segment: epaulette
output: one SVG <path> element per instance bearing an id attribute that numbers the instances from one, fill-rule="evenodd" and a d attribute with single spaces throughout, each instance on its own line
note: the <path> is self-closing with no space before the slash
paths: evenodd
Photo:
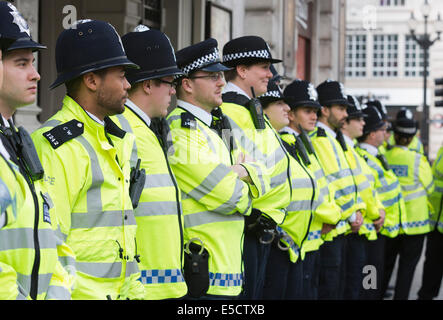
<path id="1" fill-rule="evenodd" d="M 105 117 L 104 119 L 105 125 L 105 131 L 110 134 L 115 136 L 121 139 L 123 139 L 126 134 L 126 131 L 123 130 L 114 123 L 109 117 Z"/>
<path id="2" fill-rule="evenodd" d="M 327 137 L 326 131 L 323 128 L 319 127 L 317 129 L 317 137 Z"/>
<path id="3" fill-rule="evenodd" d="M 46 132 L 42 134 L 49 142 L 54 149 L 56 149 L 66 142 L 71 140 L 83 134 L 84 130 L 84 124 L 75 119 L 71 120 L 71 121 L 61 124 Z"/>
<path id="4" fill-rule="evenodd" d="M 181 124 L 182 128 L 196 129 L 197 127 L 197 121 L 194 115 L 189 112 L 186 111 L 181 114 Z"/>
<path id="5" fill-rule="evenodd" d="M 245 96 L 236 92 L 231 91 L 223 94 L 222 93 L 222 98 L 223 102 L 230 103 L 232 103 L 244 106 L 246 107 L 251 99 L 247 99 L 249 98 Z"/>

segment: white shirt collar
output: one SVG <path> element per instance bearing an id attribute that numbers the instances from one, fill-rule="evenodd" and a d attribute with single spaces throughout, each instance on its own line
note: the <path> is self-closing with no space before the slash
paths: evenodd
<path id="1" fill-rule="evenodd" d="M 103 126 L 105 126 L 105 122 L 100 120 L 100 119 L 93 114 L 85 110 L 88 115 L 95 121 Z"/>
<path id="2" fill-rule="evenodd" d="M 251 99 L 247 93 L 242 89 L 235 84 L 231 82 L 227 82 L 223 90 L 223 93 L 230 92 L 235 92 L 242 95 L 246 96 L 249 99 Z"/>
<path id="3" fill-rule="evenodd" d="M 10 159 L 10 156 L 3 144 L 3 143 L 0 139 L 0 152 L 6 159 Z"/>
<path id="4" fill-rule="evenodd" d="M 345 134 L 343 134 L 344 139 L 347 144 L 354 148 L 355 144 L 353 139 L 352 139 L 348 136 Z"/>
<path id="5" fill-rule="evenodd" d="M 282 132 L 287 132 L 291 134 L 295 134 L 293 135 L 297 136 L 299 135 L 299 133 L 290 127 L 288 126 L 284 127 L 281 131 Z"/>
<path id="6" fill-rule="evenodd" d="M 5 127 L 9 127 L 10 126 L 7 119 L 4 117 L 2 116 L 4 115 L 0 115 L 1 116 Z M 10 119 L 14 124 L 12 116 Z M 1 121 L 0 123 L 1 125 Z"/>
<path id="7" fill-rule="evenodd" d="M 142 110 L 133 102 L 128 98 L 125 104 L 128 107 L 133 111 L 140 117 L 144 120 L 143 121 L 148 125 L 146 126 L 150 126 L 151 122 L 151 118 Z"/>
<path id="8" fill-rule="evenodd" d="M 335 138 L 336 138 L 336 134 L 335 131 L 334 131 L 328 126 L 322 122 L 320 121 L 318 121 L 317 124 L 317 126 L 322 128 L 329 133 Z"/>
<path id="9" fill-rule="evenodd" d="M 372 155 L 376 157 L 378 154 L 378 148 L 370 144 L 366 143 L 360 143 L 359 146 L 363 149 L 370 153 Z"/>
<path id="10" fill-rule="evenodd" d="M 191 113 L 203 122 L 208 126 L 210 126 L 212 122 L 212 115 L 203 109 L 199 107 L 185 101 L 178 99 L 177 100 L 177 106 L 178 106 L 186 110 Z"/>

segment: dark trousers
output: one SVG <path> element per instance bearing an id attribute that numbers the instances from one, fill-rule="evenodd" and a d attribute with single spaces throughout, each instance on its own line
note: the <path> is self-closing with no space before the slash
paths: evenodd
<path id="1" fill-rule="evenodd" d="M 352 233 L 345 236 L 345 244 L 344 275 L 344 280 L 343 299 L 350 300 L 358 300 L 360 296 L 360 292 L 362 287 L 363 277 L 363 271 L 366 261 L 366 246 L 367 238 L 356 233 Z"/>
<path id="2" fill-rule="evenodd" d="M 368 288 L 361 287 L 363 288 L 360 292 L 360 298 L 364 300 L 380 300 L 383 298 L 381 293 L 383 284 L 384 270 L 385 245 L 386 237 L 379 233 L 376 240 L 368 241 L 366 243 L 366 265 L 375 267 L 376 275 L 376 282 L 375 289 L 372 285 Z"/>
<path id="3" fill-rule="evenodd" d="M 320 269 L 320 250 L 308 252 L 305 254 L 305 258 L 302 263 L 303 281 L 302 296 L 304 300 L 317 300 L 318 298 L 319 275 Z"/>
<path id="4" fill-rule="evenodd" d="M 423 269 L 422 284 L 418 294 L 420 300 L 431 300 L 437 296 L 438 296 L 442 280 L 443 274 L 443 234 L 436 230 L 427 235 L 426 242 L 426 253 L 424 265 Z"/>
<path id="5" fill-rule="evenodd" d="M 287 300 L 302 299 L 302 285 L 303 273 L 302 264 L 300 258 L 296 263 L 292 263 L 289 259 L 289 255 L 287 251 L 283 251 L 276 246 L 275 241 L 271 248 L 268 265 L 266 271 L 264 289 L 263 298 L 269 300 Z"/>
<path id="6" fill-rule="evenodd" d="M 253 300 L 262 299 L 266 269 L 269 259 L 271 244 L 261 244 L 257 235 L 253 232 L 245 232 L 244 245 L 244 289 L 240 299 Z"/>
<path id="7" fill-rule="evenodd" d="M 425 236 L 424 234 L 418 235 L 409 235 L 403 234 L 393 238 L 387 238 L 385 250 L 385 275 L 383 279 L 382 295 L 385 293 L 394 268 L 397 256 L 399 256 L 398 272 L 397 274 L 394 295 L 394 300 L 406 300 L 409 298 L 409 294 L 416 266 L 420 258 L 423 246 Z"/>
<path id="8" fill-rule="evenodd" d="M 336 300 L 341 298 L 341 293 L 343 289 L 344 272 L 343 271 L 344 265 L 343 263 L 345 251 L 345 236 L 342 234 L 337 236 L 331 241 L 325 241 L 320 248 L 320 264 L 319 287 L 319 294 L 318 298 L 321 300 Z"/>

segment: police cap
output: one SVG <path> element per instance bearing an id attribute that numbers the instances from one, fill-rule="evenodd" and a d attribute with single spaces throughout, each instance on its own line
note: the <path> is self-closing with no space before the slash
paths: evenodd
<path id="1" fill-rule="evenodd" d="M 234 67 L 238 65 L 244 64 L 264 62 L 278 63 L 283 61 L 278 59 L 273 59 L 269 46 L 263 38 L 256 36 L 244 36 L 231 40 L 224 45 L 223 50 L 223 63 L 230 67 Z"/>
<path id="2" fill-rule="evenodd" d="M 318 94 L 316 89 L 313 84 L 308 81 L 304 80 L 296 79 L 284 88 L 284 96 L 289 100 L 289 106 L 293 109 L 304 106 L 316 108 L 318 110 L 322 108 L 318 101 Z"/>
<path id="3" fill-rule="evenodd" d="M 379 100 L 375 99 L 371 99 L 366 102 L 366 105 L 371 106 L 373 106 L 378 109 L 378 110 L 382 116 L 383 120 L 388 120 L 388 113 L 386 108 L 383 103 Z"/>
<path id="4" fill-rule="evenodd" d="M 8 39 L 6 40 L 2 40 L 2 50 L 9 51 L 19 49 L 31 49 L 34 51 L 40 49 L 45 49 L 47 47 L 32 40 L 30 30 L 26 21 L 14 5 L 5 1 L 0 1 L 0 34 L 2 39 Z"/>
<path id="5" fill-rule="evenodd" d="M 217 40 L 209 37 L 208 39 L 193 45 L 184 48 L 176 52 L 177 64 L 186 76 L 188 76 L 192 73 L 198 71 L 217 72 L 230 70 L 231 69 L 221 63 Z"/>
<path id="6" fill-rule="evenodd" d="M 359 102 L 354 95 L 347 95 L 347 99 L 349 103 L 348 107 L 347 108 L 348 119 L 362 118 L 366 118 L 367 116 L 364 112 L 363 114 L 362 108 Z"/>
<path id="7" fill-rule="evenodd" d="M 342 105 L 346 107 L 352 105 L 347 101 L 347 96 L 344 92 L 344 88 L 342 83 L 328 79 L 317 86 L 318 97 L 319 103 L 323 106 L 329 107 L 333 105 Z"/>
<path id="8" fill-rule="evenodd" d="M 146 80 L 170 76 L 181 75 L 183 73 L 177 66 L 174 50 L 168 37 L 162 32 L 139 24 L 133 31 L 126 34 L 122 37 L 122 42 L 128 58 L 135 63 L 140 66 L 140 69 L 127 69 L 126 76 L 131 85 Z"/>
<path id="9" fill-rule="evenodd" d="M 271 79 L 268 81 L 267 92 L 259 97 L 259 99 L 261 103 L 263 108 L 265 108 L 271 103 L 277 101 L 282 100 L 289 104 L 289 103 L 288 99 L 284 96 L 284 94 L 281 89 L 277 84 L 275 80 Z"/>
<path id="10" fill-rule="evenodd" d="M 382 115 L 376 107 L 372 105 L 363 105 L 362 107 L 362 111 L 365 115 L 365 124 L 363 130 L 363 134 L 367 134 L 371 132 L 376 131 L 382 128 L 385 124 L 384 120 Z"/>
<path id="11" fill-rule="evenodd" d="M 56 47 L 56 64 L 58 77 L 50 87 L 52 89 L 64 83 L 74 79 L 86 73 L 116 66 L 124 66 L 128 68 L 137 68 L 139 67 L 128 59 L 124 50 L 120 37 L 112 25 L 103 21 L 86 19 L 77 21 L 70 29 L 66 29 L 62 31 L 57 40 Z"/>

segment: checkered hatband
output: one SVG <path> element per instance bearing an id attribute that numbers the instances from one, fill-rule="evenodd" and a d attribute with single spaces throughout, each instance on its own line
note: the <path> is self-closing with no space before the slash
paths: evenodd
<path id="1" fill-rule="evenodd" d="M 246 52 L 241 52 L 237 53 L 227 54 L 223 56 L 223 61 L 226 62 L 239 59 L 246 58 L 257 58 L 270 59 L 270 54 L 268 50 L 262 49 L 264 50 L 257 50 Z"/>
<path id="2" fill-rule="evenodd" d="M 219 62 L 222 62 L 220 61 L 220 57 L 219 50 L 216 48 L 213 49 L 215 50 L 211 53 L 201 57 L 189 64 L 182 68 L 183 72 L 186 74 L 188 74 L 197 69 L 200 69 L 205 66 Z"/>

